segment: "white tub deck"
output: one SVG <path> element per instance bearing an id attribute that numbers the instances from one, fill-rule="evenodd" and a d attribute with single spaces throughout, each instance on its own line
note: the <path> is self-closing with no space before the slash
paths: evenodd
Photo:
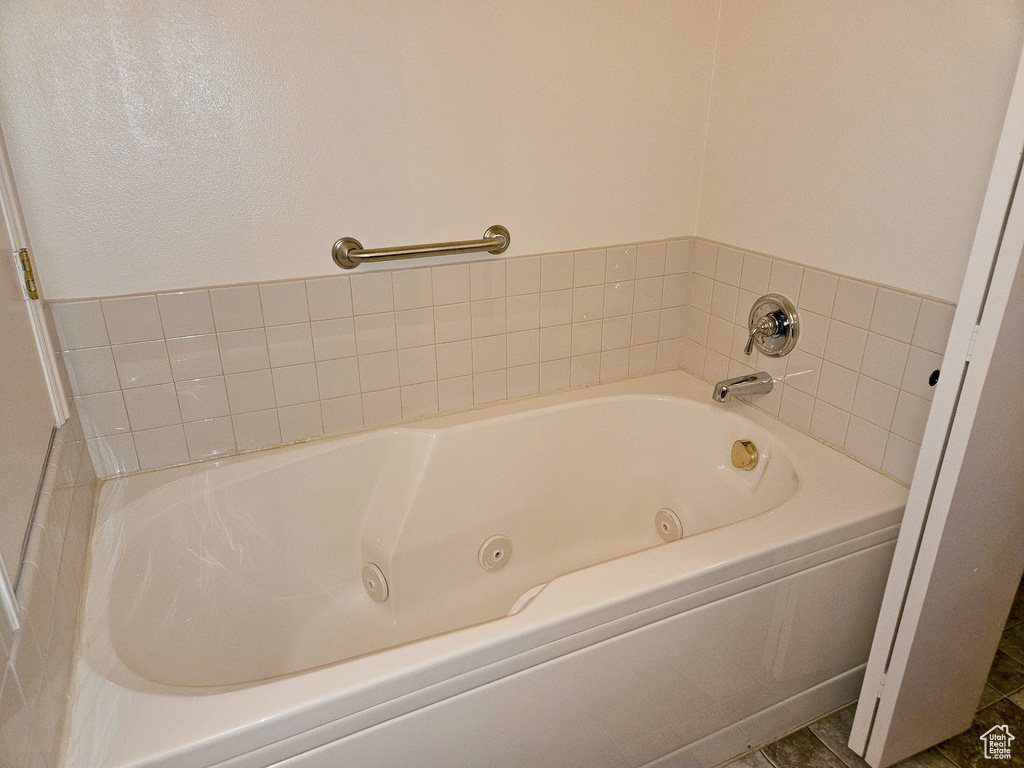
<path id="1" fill-rule="evenodd" d="M 862 551 L 876 552 L 878 579 L 863 585 L 864 604 L 846 614 L 851 627 L 870 624 L 804 680 L 779 686 L 773 695 L 788 698 L 858 666 L 862 634 L 868 642 L 889 552 L 907 489 L 740 402 L 712 404 L 708 385 L 680 371 L 431 419 L 406 426 L 110 481 L 101 490 L 68 763 L 73 768 L 152 766 L 267 765 L 694 608 Z M 501 571 L 487 574 L 476 563 L 476 548 L 493 532 L 508 535 L 516 545 L 512 561 Z M 358 580 L 359 568 L 371 560 L 386 572 L 393 596 L 383 605 L 370 601 Z M 753 439 L 763 453 L 758 470 L 741 473 L 729 464 L 729 446 L 737 439 Z M 662 506 L 672 507 L 683 521 L 684 539 L 660 546 L 652 516 Z M 504 617 L 524 592 L 544 585 L 515 615 Z"/>

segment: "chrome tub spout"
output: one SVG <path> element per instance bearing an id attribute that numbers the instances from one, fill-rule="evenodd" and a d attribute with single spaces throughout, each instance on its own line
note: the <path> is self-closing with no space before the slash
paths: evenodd
<path id="1" fill-rule="evenodd" d="M 765 394 L 772 391 L 774 382 L 770 374 L 766 372 L 756 372 L 756 373 L 724 380 L 717 382 L 714 387 L 713 398 L 716 402 L 728 402 L 735 395 L 742 395 Z"/>

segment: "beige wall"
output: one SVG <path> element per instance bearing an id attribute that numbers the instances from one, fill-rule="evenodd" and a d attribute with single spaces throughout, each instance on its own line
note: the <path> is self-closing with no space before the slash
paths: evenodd
<path id="1" fill-rule="evenodd" d="M 696 235 L 940 298 L 956 299 L 1024 31 L 1022 0 L 949 1 L 701 0 L 538 2 L 448 0 L 436 3 L 227 0 L 218 3 L 21 0 L 0 5 L 0 108 L 46 294 L 55 299 L 333 274 L 328 249 L 339 235 L 355 236 L 371 247 L 479 236 L 489 224 L 501 222 L 513 231 L 512 255 Z"/>
<path id="2" fill-rule="evenodd" d="M 132 2 L 20 0 L 0 6 L 0 109 L 45 289 L 50 298 L 80 297 L 336 273 L 329 249 L 338 236 L 354 236 L 369 247 L 477 237 L 494 222 L 508 226 L 514 239 L 510 255 L 679 236 L 693 232 L 718 6 L 712 0 L 488 2 L 461 0 L 425 3 L 344 0 L 256 0 Z"/>
<path id="3" fill-rule="evenodd" d="M 870 0 L 853 2 L 724 0 L 717 52 L 697 234 L 714 240 L 948 300 L 957 300 L 1020 51 L 1024 22 L 1024 3 L 1013 1 L 957 2 Z"/>

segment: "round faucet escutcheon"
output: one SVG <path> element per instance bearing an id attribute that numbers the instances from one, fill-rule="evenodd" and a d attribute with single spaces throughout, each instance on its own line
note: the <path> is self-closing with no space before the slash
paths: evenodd
<path id="1" fill-rule="evenodd" d="M 796 346 L 800 332 L 800 320 L 797 308 L 787 297 L 776 293 L 768 293 L 756 299 L 750 311 L 748 322 L 749 339 L 743 353 L 750 355 L 755 347 L 768 357 L 781 357 L 792 351 Z"/>

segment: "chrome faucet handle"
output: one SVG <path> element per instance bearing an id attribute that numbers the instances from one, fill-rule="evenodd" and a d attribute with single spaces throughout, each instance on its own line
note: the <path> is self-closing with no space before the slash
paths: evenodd
<path id="1" fill-rule="evenodd" d="M 799 336 L 799 317 L 796 307 L 784 296 L 772 293 L 760 297 L 754 303 L 748 317 L 749 336 L 744 351 L 745 355 L 750 355 L 755 347 L 766 356 L 777 357 L 787 354 L 795 347 Z"/>
<path id="2" fill-rule="evenodd" d="M 777 334 L 780 328 L 780 322 L 774 315 L 770 314 L 762 317 L 754 324 L 751 325 L 748 339 L 744 351 L 744 355 L 751 355 L 753 346 L 755 341 L 755 337 L 771 337 Z"/>

